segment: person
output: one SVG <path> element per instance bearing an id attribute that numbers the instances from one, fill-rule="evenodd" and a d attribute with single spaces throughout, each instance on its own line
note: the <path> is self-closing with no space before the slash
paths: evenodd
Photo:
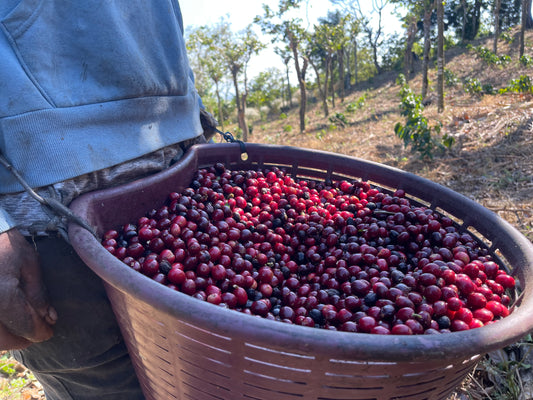
<path id="1" fill-rule="evenodd" d="M 207 141 L 217 123 L 202 107 L 186 54 L 182 16 L 177 0 L 148 1 L 142 0 L 87 1 L 45 0 L 5 0 L 0 3 L 0 152 L 39 195 L 56 199 L 66 205 L 82 193 L 117 185 L 161 171 L 180 158 L 192 144 Z M 32 371 L 42 385 L 48 400 L 91 399 L 135 400 L 144 398 L 125 345 L 100 279 L 79 259 L 65 237 L 66 219 L 44 208 L 27 193 L 11 171 L 0 166 L 0 349 L 12 350 L 14 357 Z"/>

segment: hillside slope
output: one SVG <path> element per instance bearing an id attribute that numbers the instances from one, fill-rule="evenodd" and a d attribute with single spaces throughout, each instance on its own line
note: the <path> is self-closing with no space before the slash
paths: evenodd
<path id="1" fill-rule="evenodd" d="M 298 112 L 296 108 L 290 111 L 286 119 L 277 118 L 269 122 L 254 121 L 250 142 L 287 145 L 324 150 L 388 164 L 420 175 L 444 185 L 473 199 L 497 213 L 514 225 L 533 241 L 533 96 L 521 94 L 474 95 L 466 93 L 462 83 L 468 78 L 477 78 L 482 85 L 491 84 L 495 91 L 509 85 L 510 81 L 526 74 L 533 79 L 533 67 L 525 67 L 518 62 L 518 38 L 516 33 L 512 44 L 500 41 L 498 55 L 508 54 L 512 61 L 506 66 L 490 66 L 465 47 L 454 48 L 446 52 L 446 67 L 457 79 L 456 86 L 445 86 L 445 112 L 438 114 L 435 100 L 422 112 L 429 120 L 431 126 L 442 123 L 442 133 L 454 136 L 456 143 L 449 151 L 435 155 L 434 160 L 422 160 L 403 145 L 394 133 L 394 124 L 406 121 L 400 114 L 400 87 L 396 83 L 397 72 L 377 77 L 369 84 L 350 93 L 342 104 L 337 97 L 335 107 L 331 107 L 329 117 L 325 118 L 319 102 L 308 107 L 306 133 L 299 133 Z M 418 71 L 410 78 L 409 85 L 416 93 L 420 93 L 421 75 Z M 429 77 L 430 85 L 429 100 L 435 99 L 436 70 L 432 70 Z M 526 54 L 533 58 L 533 32 L 528 32 Z M 364 98 L 364 104 L 359 110 L 348 112 L 349 106 Z M 492 48 L 491 38 L 473 43 L 471 45 Z M 337 113 L 347 124 L 334 124 L 329 119 Z"/>

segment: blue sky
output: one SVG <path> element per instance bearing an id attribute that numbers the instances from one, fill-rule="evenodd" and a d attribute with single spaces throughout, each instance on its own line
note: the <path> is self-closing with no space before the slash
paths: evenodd
<path id="1" fill-rule="evenodd" d="M 241 30 L 253 21 L 254 17 L 259 14 L 263 14 L 262 3 L 268 3 L 275 10 L 277 6 L 277 0 L 268 2 L 259 0 L 226 0 L 222 1 L 210 0 L 180 0 L 180 5 L 182 10 L 185 26 L 199 26 L 218 22 L 221 17 L 228 16 L 233 26 L 235 31 Z M 300 12 L 300 16 L 304 21 L 309 20 L 312 24 L 319 18 L 327 15 L 328 9 L 333 9 L 328 0 L 309 0 L 308 5 L 301 8 Z"/>

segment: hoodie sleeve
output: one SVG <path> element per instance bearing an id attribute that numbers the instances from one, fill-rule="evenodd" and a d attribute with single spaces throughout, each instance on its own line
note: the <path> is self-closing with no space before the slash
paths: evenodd
<path id="1" fill-rule="evenodd" d="M 0 208 L 0 234 L 5 232 L 15 227 L 15 226 L 14 222 L 10 216 L 4 209 Z"/>

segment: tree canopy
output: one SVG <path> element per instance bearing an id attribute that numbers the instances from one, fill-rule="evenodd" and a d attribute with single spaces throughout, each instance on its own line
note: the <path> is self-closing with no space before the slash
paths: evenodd
<path id="1" fill-rule="evenodd" d="M 254 107 L 263 118 L 298 106 L 300 118 L 300 131 L 305 132 L 307 103 L 318 98 L 322 103 L 324 115 L 328 116 L 329 106 L 335 104 L 336 99 L 343 101 L 345 91 L 370 80 L 377 74 L 390 71 L 401 73 L 408 79 L 416 60 L 423 61 L 418 64 L 424 73 L 422 97 L 428 92 L 427 70 L 440 64 L 439 83 L 441 87 L 445 61 L 445 42 L 467 43 L 482 35 L 494 35 L 493 53 L 498 52 L 498 41 L 503 40 L 508 28 L 519 25 L 526 29 L 532 29 L 531 0 L 449 0 L 441 4 L 436 0 L 374 0 L 364 3 L 357 0 L 330 0 L 332 11 L 320 18 L 314 25 L 306 27 L 296 13 L 305 3 L 319 0 L 279 0 L 277 6 L 263 4 L 263 13 L 256 16 L 244 30 L 234 33 L 230 20 L 222 19 L 216 25 L 199 27 L 187 32 L 187 44 L 197 87 L 205 105 L 216 116 L 222 126 L 228 122 L 237 122 L 242 136 L 246 141 L 249 131 L 247 124 L 247 105 Z M 283 70 L 269 67 L 250 77 L 248 71 L 249 62 L 267 47 L 271 47 L 279 58 Z M 393 34 L 385 34 L 383 16 L 392 10 L 402 22 L 401 29 Z M 437 29 L 437 5 L 442 6 L 441 28 Z M 315 74 L 307 73 L 310 66 Z M 437 49 L 440 53 L 437 64 Z"/>

